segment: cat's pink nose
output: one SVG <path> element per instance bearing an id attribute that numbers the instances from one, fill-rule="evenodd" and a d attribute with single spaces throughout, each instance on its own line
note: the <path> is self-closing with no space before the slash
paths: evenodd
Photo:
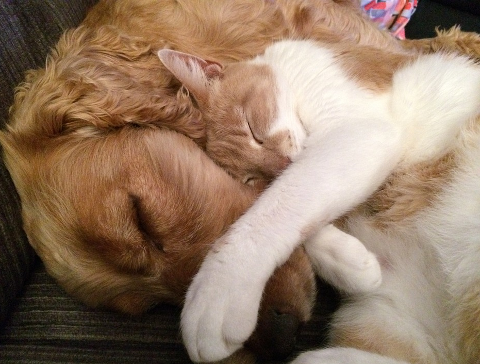
<path id="1" fill-rule="evenodd" d="M 269 182 L 270 182 L 274 179 L 286 169 L 292 162 L 290 158 L 286 156 L 282 156 L 276 153 L 270 157 L 263 160 L 263 164 L 260 169 L 262 178 Z"/>
<path id="2" fill-rule="evenodd" d="M 274 164 L 272 164 L 271 170 L 271 174 L 268 178 L 273 179 L 281 173 L 291 164 L 291 160 L 290 158 L 285 156 L 280 156 L 282 157 L 277 156 L 277 157 Z"/>

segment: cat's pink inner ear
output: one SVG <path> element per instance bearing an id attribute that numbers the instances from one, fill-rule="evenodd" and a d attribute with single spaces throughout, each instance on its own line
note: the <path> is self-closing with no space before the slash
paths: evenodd
<path id="1" fill-rule="evenodd" d="M 158 56 L 164 65 L 173 73 L 178 77 L 179 73 L 178 67 L 175 66 L 175 63 L 179 61 L 192 72 L 192 66 L 199 67 L 202 71 L 205 77 L 208 79 L 220 77 L 222 73 L 223 67 L 220 63 L 214 61 L 206 60 L 196 56 L 189 54 L 181 52 L 168 49 L 162 49 L 158 51 Z"/>
<path id="2" fill-rule="evenodd" d="M 223 69 L 222 65 L 216 62 L 210 61 L 207 60 L 204 69 L 205 74 L 209 79 L 214 78 L 220 78 L 222 74 Z"/>
<path id="3" fill-rule="evenodd" d="M 163 49 L 158 52 L 158 56 L 167 69 L 188 89 L 199 102 L 205 102 L 208 98 L 210 80 L 221 77 L 223 68 L 219 63 L 205 60 L 196 56 L 189 54 L 167 49 Z"/>

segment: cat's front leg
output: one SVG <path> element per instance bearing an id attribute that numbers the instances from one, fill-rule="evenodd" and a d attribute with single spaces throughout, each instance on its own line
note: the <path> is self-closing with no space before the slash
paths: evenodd
<path id="1" fill-rule="evenodd" d="M 350 235 L 340 230 L 333 225 L 329 224 L 308 240 L 304 244 L 307 254 L 317 274 L 335 287 L 344 292 L 349 293 L 359 293 L 372 291 L 380 286 L 382 279 L 381 267 L 376 257 L 372 252 L 368 251 L 361 241 Z"/>
<path id="2" fill-rule="evenodd" d="M 273 255 L 263 257 L 259 255 L 254 239 L 249 242 L 243 241 L 243 233 L 233 229 L 215 243 L 192 282 L 187 293 L 181 319 L 181 328 L 184 343 L 191 359 L 195 362 L 211 362 L 223 359 L 242 347 L 244 342 L 249 338 L 255 328 L 261 299 L 266 282 L 277 265 Z"/>

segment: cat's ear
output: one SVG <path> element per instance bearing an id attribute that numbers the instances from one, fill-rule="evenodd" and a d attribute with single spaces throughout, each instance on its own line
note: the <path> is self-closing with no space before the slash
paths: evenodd
<path id="1" fill-rule="evenodd" d="M 188 54 L 168 49 L 163 49 L 158 52 L 158 56 L 167 69 L 191 92 L 198 102 L 206 102 L 208 96 L 210 84 L 212 80 L 221 77 L 223 68 L 219 63 L 207 60 Z"/>

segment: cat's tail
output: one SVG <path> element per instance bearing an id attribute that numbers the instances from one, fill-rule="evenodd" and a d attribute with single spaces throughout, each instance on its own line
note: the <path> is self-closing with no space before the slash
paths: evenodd
<path id="1" fill-rule="evenodd" d="M 450 54 L 437 53 L 429 55 L 423 55 L 407 66 L 396 73 L 393 80 L 391 107 L 394 118 L 406 127 L 406 139 L 405 160 L 409 162 L 418 162 L 435 159 L 445 154 L 452 146 L 462 127 L 474 118 L 480 116 L 480 65 L 467 57 Z"/>

